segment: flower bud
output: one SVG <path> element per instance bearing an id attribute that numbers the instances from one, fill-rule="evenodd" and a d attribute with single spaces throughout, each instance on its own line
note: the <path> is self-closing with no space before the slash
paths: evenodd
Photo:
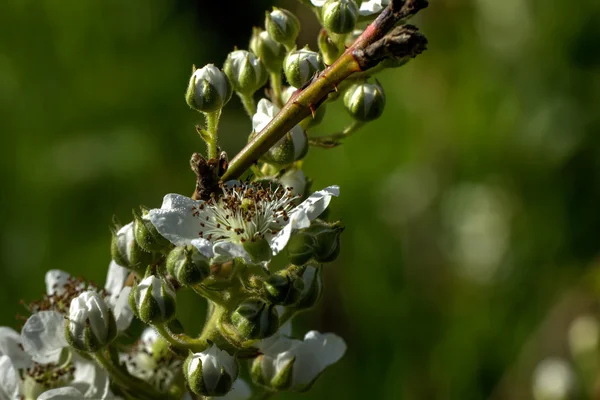
<path id="1" fill-rule="evenodd" d="M 134 230 L 134 223 L 132 222 L 122 227 L 115 233 L 113 233 L 111 244 L 111 251 L 112 259 L 119 265 L 123 267 L 139 271 L 145 271 L 146 266 L 152 263 L 153 259 L 152 253 L 148 252 L 141 248 L 135 239 Z"/>
<path id="2" fill-rule="evenodd" d="M 322 6 L 321 14 L 323 25 L 328 31 L 338 34 L 344 34 L 352 31 L 358 19 L 359 11 L 357 4 L 352 0 L 329 0 Z"/>
<path id="3" fill-rule="evenodd" d="M 293 263 L 297 265 L 303 265 L 312 258 L 319 262 L 331 262 L 335 260 L 339 254 L 340 250 L 340 241 L 339 237 L 344 228 L 340 222 L 328 223 L 318 220 L 312 222 L 310 227 L 298 230 L 293 233 L 286 247 L 289 259 Z"/>
<path id="4" fill-rule="evenodd" d="M 370 84 L 365 82 L 363 83 L 356 84 L 347 89 L 344 95 L 344 104 L 346 109 L 355 120 L 366 122 L 371 121 L 380 117 L 383 112 L 385 104 L 385 95 L 382 87 L 378 84 Z"/>
<path id="5" fill-rule="evenodd" d="M 285 135 L 263 156 L 264 160 L 270 163 L 278 165 L 286 165 L 303 158 L 306 154 L 308 150 L 308 139 L 303 129 L 297 124 L 292 130 Z M 257 111 L 252 120 L 254 135 L 262 130 L 275 116 L 279 112 L 279 108 L 266 99 L 261 99 L 257 106 Z M 253 136 L 251 134 L 250 140 Z"/>
<path id="6" fill-rule="evenodd" d="M 268 74 L 266 69 L 260 59 L 253 54 L 245 50 L 235 50 L 229 54 L 222 69 L 229 79 L 234 91 L 246 95 L 252 95 L 261 87 L 265 84 L 268 78 Z"/>
<path id="7" fill-rule="evenodd" d="M 268 71 L 272 73 L 280 73 L 284 59 L 287 53 L 285 46 L 275 40 L 269 35 L 267 31 L 263 31 L 259 28 L 254 28 L 252 37 L 250 43 L 250 50 L 259 57 Z"/>
<path id="8" fill-rule="evenodd" d="M 251 299 L 240 304 L 231 316 L 231 321 L 236 330 L 238 335 L 248 340 L 263 339 L 272 335 L 279 329 L 279 319 L 277 311 L 273 304 L 268 304 L 259 299 Z"/>
<path id="9" fill-rule="evenodd" d="M 235 357 L 231 356 L 225 351 L 219 349 L 214 343 L 209 349 L 199 353 L 190 353 L 185 362 L 183 368 L 185 377 L 192 392 L 199 395 L 208 396 L 223 396 L 231 390 L 233 382 L 237 379 L 238 373 L 238 366 Z"/>
<path id="10" fill-rule="evenodd" d="M 142 209 L 143 215 L 136 210 L 133 210 L 134 222 L 133 231 L 136 243 L 144 250 L 148 252 L 161 252 L 170 249 L 172 246 L 170 242 L 160 234 L 156 228 L 149 219 L 145 218 L 146 211 Z"/>
<path id="11" fill-rule="evenodd" d="M 342 53 L 344 49 L 340 49 L 336 43 L 332 40 L 328 33 L 326 29 L 322 29 L 319 34 L 318 39 L 318 47 L 323 57 L 325 64 L 330 65 L 334 63 L 339 57 Z"/>
<path id="12" fill-rule="evenodd" d="M 266 11 L 265 26 L 267 31 L 272 38 L 278 42 L 283 44 L 289 47 L 293 47 L 300 30 L 300 23 L 297 17 L 288 10 L 273 7 L 275 8 L 270 13 Z"/>
<path id="13" fill-rule="evenodd" d="M 96 352 L 108 345 L 114 340 L 117 334 L 117 330 L 115 318 L 113 313 L 100 294 L 93 291 L 85 291 L 71 301 L 70 306 L 68 319 L 65 324 L 65 336 L 69 344 L 76 349 L 85 352 Z"/>
<path id="14" fill-rule="evenodd" d="M 295 356 L 282 361 L 282 363 L 275 366 L 268 362 L 269 358 L 268 356 L 260 355 L 255 358 L 252 364 L 250 373 L 253 381 L 257 384 L 277 391 L 281 391 L 290 389 L 293 383 L 292 376 L 293 368 L 295 360 Z"/>
<path id="15" fill-rule="evenodd" d="M 264 283 L 264 286 L 270 301 L 277 305 L 287 306 L 292 305 L 298 301 L 303 293 L 304 287 L 304 280 L 286 269 L 273 273 Z"/>
<path id="16" fill-rule="evenodd" d="M 304 49 L 292 51 L 285 57 L 283 68 L 287 80 L 293 87 L 301 87 L 311 79 L 315 73 L 325 68 L 319 54 L 308 49 L 306 46 Z"/>
<path id="17" fill-rule="evenodd" d="M 130 306 L 136 316 L 145 323 L 151 325 L 167 322 L 175 316 L 176 305 L 175 292 L 170 284 L 153 275 L 150 275 L 137 284 L 130 293 L 129 300 Z"/>
<path id="18" fill-rule="evenodd" d="M 209 64 L 200 69 L 196 69 L 191 76 L 185 97 L 187 102 L 190 107 L 198 111 L 208 113 L 222 109 L 232 96 L 232 87 L 226 75 L 218 68 L 212 64 Z"/>
<path id="19" fill-rule="evenodd" d="M 187 247 L 177 247 L 170 252 L 166 261 L 166 267 L 169 274 L 176 278 L 178 282 L 185 286 L 193 285 L 202 282 L 210 273 L 210 264 L 208 258 L 203 255 L 193 246 Z"/>
<path id="20" fill-rule="evenodd" d="M 308 309 L 313 307 L 320 299 L 323 293 L 322 268 L 315 265 L 309 265 L 302 267 L 293 266 L 296 268 L 288 267 L 291 273 L 295 268 L 295 273 L 300 276 L 304 283 L 304 288 L 299 296 L 298 301 L 293 305 L 297 309 Z"/>

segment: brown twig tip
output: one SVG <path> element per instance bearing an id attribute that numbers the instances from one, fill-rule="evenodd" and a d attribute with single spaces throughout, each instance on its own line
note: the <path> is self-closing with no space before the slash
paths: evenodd
<path id="1" fill-rule="evenodd" d="M 412 15 L 423 9 L 428 7 L 429 3 L 427 0 L 392 0 L 390 3 L 390 9 L 395 13 L 407 13 L 410 15 Z"/>
<path id="2" fill-rule="evenodd" d="M 363 49 L 356 49 L 353 54 L 363 72 L 374 67 L 381 62 L 388 59 L 396 61 L 401 61 L 409 58 L 413 58 L 422 53 L 427 47 L 428 42 L 426 37 L 418 31 L 418 28 L 412 25 L 405 25 L 394 28 L 390 33 Z"/>

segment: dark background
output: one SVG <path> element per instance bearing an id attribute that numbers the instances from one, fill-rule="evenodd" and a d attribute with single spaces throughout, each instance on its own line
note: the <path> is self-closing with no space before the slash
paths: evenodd
<path id="1" fill-rule="evenodd" d="M 571 358 L 565 337 L 571 319 L 582 313 L 596 313 L 600 219 L 600 113 L 600 3 L 593 0 L 570 2 L 554 0 L 436 0 L 414 20 L 430 40 L 429 50 L 404 67 L 379 76 L 387 94 L 385 115 L 333 150 L 312 149 L 304 163 L 317 188 L 339 183 L 343 195 L 332 202 L 333 214 L 346 224 L 340 258 L 326 268 L 326 295 L 316 310 L 299 318 L 294 331 L 301 336 L 307 330 L 333 331 L 345 337 L 350 348 L 341 362 L 327 371 L 308 395 L 284 394 L 279 398 L 414 399 L 531 399 L 531 377 L 537 361 L 550 356 Z M 113 214 L 126 223 L 135 205 L 159 206 L 165 192 L 191 194 L 195 180 L 187 165 L 191 152 L 204 150 L 193 128 L 201 119 L 185 105 L 183 96 L 192 65 L 221 64 L 232 47 L 246 48 L 252 26 L 261 25 L 270 1 L 6 0 L 0 3 L 0 126 L 2 145 L 0 164 L 2 225 L 0 233 L 1 325 L 20 326 L 14 315 L 23 311 L 18 299 L 33 300 L 43 292 L 43 272 L 55 267 L 102 283 L 109 260 L 109 225 Z M 245 142 L 251 126 L 236 97 L 225 111 L 221 128 L 223 146 L 232 156 Z M 276 4 L 294 10 L 304 22 L 300 43 L 314 45 L 317 23 L 311 12 L 292 0 Z M 329 106 L 326 121 L 309 133 L 330 134 L 350 121 L 340 105 Z M 202 320 L 203 315 L 182 315 L 190 325 Z M 580 398 L 588 394 L 578 381 Z"/>

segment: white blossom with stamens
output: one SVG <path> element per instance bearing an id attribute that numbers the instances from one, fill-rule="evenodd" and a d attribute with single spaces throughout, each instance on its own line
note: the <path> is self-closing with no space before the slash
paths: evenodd
<path id="1" fill-rule="evenodd" d="M 154 224 L 160 234 L 177 246 L 192 245 L 208 258 L 228 259 L 240 257 L 250 263 L 250 256 L 243 246 L 245 242 L 262 239 L 266 240 L 274 256 L 285 248 L 292 232 L 297 229 L 305 228 L 327 208 L 332 196 L 339 196 L 339 186 L 331 186 L 314 193 L 296 207 L 293 202 L 297 197 L 288 190 L 281 187 L 275 190 L 259 188 L 244 184 L 238 183 L 223 187 L 221 196 L 207 201 L 195 200 L 176 194 L 165 195 L 161 208 L 150 210 L 146 217 Z"/>

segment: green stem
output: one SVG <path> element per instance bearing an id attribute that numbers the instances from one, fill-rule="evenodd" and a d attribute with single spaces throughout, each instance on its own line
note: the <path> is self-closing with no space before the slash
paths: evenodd
<path id="1" fill-rule="evenodd" d="M 273 92 L 273 97 L 272 99 L 273 103 L 279 107 L 282 105 L 282 80 L 281 73 L 277 72 L 270 74 L 270 85 Z"/>
<path id="2" fill-rule="evenodd" d="M 253 117 L 256 112 L 256 103 L 253 95 L 251 93 L 250 95 L 246 94 L 238 93 L 238 95 L 240 98 L 245 110 L 250 117 L 251 118 Z"/>
<path id="3" fill-rule="evenodd" d="M 208 159 L 217 158 L 218 154 L 218 126 L 221 114 L 221 110 L 210 113 L 205 113 L 207 126 L 207 130 L 209 134 L 209 137 L 207 141 L 208 153 Z"/>
<path id="4" fill-rule="evenodd" d="M 210 341 L 214 343 L 221 337 L 218 327 L 218 323 L 227 310 L 223 306 L 215 305 L 212 313 L 209 318 L 206 322 L 204 327 L 199 337 L 199 340 Z"/>
<path id="5" fill-rule="evenodd" d="M 326 148 L 332 148 L 337 146 L 341 144 L 341 140 L 345 139 L 349 137 L 361 128 L 365 123 L 360 121 L 353 121 L 353 123 L 345 128 L 342 132 L 337 133 L 325 136 L 322 136 L 309 139 L 309 144 L 313 146 L 321 147 Z"/>
<path id="6" fill-rule="evenodd" d="M 147 383 L 126 373 L 125 370 L 114 365 L 109 358 L 106 357 L 105 351 L 100 351 L 95 353 L 94 354 L 94 358 L 108 373 L 114 383 L 128 390 L 128 391 L 136 393 L 137 398 L 141 399 L 156 400 L 164 400 L 164 395 L 161 394 L 154 390 L 154 388 Z"/>
<path id="7" fill-rule="evenodd" d="M 166 341 L 172 346 L 180 349 L 189 350 L 195 353 L 203 351 L 210 346 L 207 341 L 201 337 L 197 339 L 192 338 L 184 334 L 176 334 L 170 331 L 166 323 L 164 324 L 158 324 L 153 326 L 160 335 Z"/>

